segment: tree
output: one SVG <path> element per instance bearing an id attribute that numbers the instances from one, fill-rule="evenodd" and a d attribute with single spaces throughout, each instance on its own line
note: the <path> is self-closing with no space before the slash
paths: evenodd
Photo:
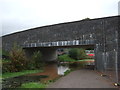
<path id="1" fill-rule="evenodd" d="M 81 49 L 77 48 L 74 48 L 70 49 L 69 53 L 69 57 L 70 57 L 77 60 L 86 58 L 86 56 L 85 49 L 79 48 Z"/>
<path id="2" fill-rule="evenodd" d="M 39 68 L 43 66 L 42 55 L 40 51 L 36 51 L 33 53 L 32 60 L 34 64 L 35 68 Z"/>
<path id="3" fill-rule="evenodd" d="M 78 60 L 79 58 L 80 53 L 78 48 L 72 48 L 71 50 L 70 48 L 69 55 L 70 57 L 74 59 Z"/>
<path id="4" fill-rule="evenodd" d="M 15 43 L 12 49 L 9 54 L 9 56 L 11 60 L 13 67 L 14 65 L 15 71 L 19 71 L 23 70 L 27 68 L 27 59 L 24 51 L 21 47 L 16 44 Z"/>
<path id="5" fill-rule="evenodd" d="M 81 48 L 79 49 L 80 51 L 79 50 L 80 54 L 79 59 L 85 59 L 87 56 L 85 52 L 85 49 Z"/>

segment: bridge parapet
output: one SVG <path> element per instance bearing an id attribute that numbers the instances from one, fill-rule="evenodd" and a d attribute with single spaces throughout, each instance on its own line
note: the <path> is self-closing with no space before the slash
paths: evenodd
<path id="1" fill-rule="evenodd" d="M 94 45 L 95 44 L 95 40 L 91 40 L 87 39 L 89 40 L 76 40 L 68 41 L 64 41 L 50 42 L 36 43 L 26 43 L 23 45 L 22 46 L 23 48 L 36 47 L 47 47 L 60 46 L 67 46 L 80 45 Z"/>

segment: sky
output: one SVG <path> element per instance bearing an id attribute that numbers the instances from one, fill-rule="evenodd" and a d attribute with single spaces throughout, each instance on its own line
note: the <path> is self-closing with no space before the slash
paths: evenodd
<path id="1" fill-rule="evenodd" d="M 6 35 L 12 33 L 25 30 L 32 28 L 38 27 L 55 24 L 67 22 L 77 21 L 81 20 L 85 18 L 91 18 L 89 19 L 99 18 L 103 17 L 114 16 L 118 15 L 118 3 L 120 0 L 0 0 L 0 8 L 1 14 L 0 14 L 2 18 L 1 18 L 0 22 L 2 26 L 1 27 L 2 35 Z"/>

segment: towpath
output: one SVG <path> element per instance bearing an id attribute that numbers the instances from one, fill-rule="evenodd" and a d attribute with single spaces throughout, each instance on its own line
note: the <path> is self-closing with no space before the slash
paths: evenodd
<path id="1" fill-rule="evenodd" d="M 77 70 L 75 71 L 74 71 L 63 77 L 59 79 L 55 82 L 50 84 L 49 86 L 48 84 L 48 88 L 116 88 L 110 80 L 104 77 L 102 77 L 101 78 L 100 73 L 97 72 L 92 70 Z"/>

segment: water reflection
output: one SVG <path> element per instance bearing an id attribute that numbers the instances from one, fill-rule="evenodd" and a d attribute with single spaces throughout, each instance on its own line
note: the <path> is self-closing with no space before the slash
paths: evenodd
<path id="1" fill-rule="evenodd" d="M 44 72 L 32 74 L 28 76 L 33 76 L 46 75 L 49 77 L 45 78 L 41 78 L 41 82 L 45 82 L 49 80 L 54 80 L 56 78 L 61 77 L 59 76 L 64 75 L 64 72 L 70 69 L 68 68 L 70 67 L 64 66 L 63 67 L 60 63 L 59 67 L 57 63 L 50 63 L 46 64 L 46 65 L 44 69 Z"/>
<path id="2" fill-rule="evenodd" d="M 64 66 L 60 65 L 59 67 L 58 65 L 58 75 L 64 75 L 64 72 L 67 72 L 65 71 L 70 70 L 68 66 Z"/>

